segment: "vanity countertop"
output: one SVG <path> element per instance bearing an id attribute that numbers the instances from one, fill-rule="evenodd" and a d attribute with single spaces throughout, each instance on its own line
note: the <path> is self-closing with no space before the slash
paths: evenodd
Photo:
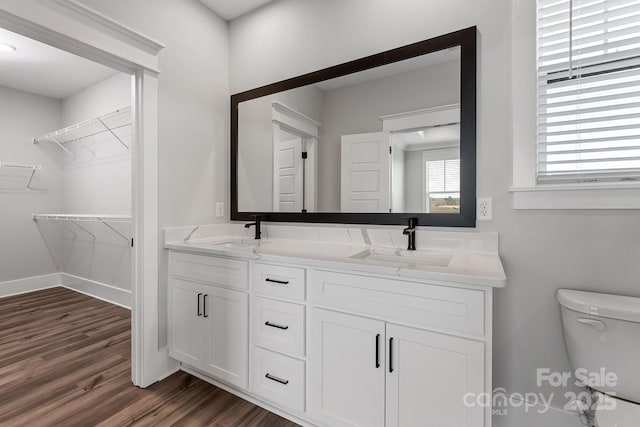
<path id="1" fill-rule="evenodd" d="M 169 250 L 267 261 L 268 262 L 297 263 L 309 267 L 339 269 L 365 273 L 393 275 L 401 278 L 431 280 L 461 284 L 485 286 L 500 288 L 506 285 L 506 277 L 498 252 L 487 252 L 452 248 L 405 251 L 396 247 L 380 247 L 364 244 L 343 243 L 275 238 L 269 238 L 258 241 L 245 237 L 227 235 L 194 240 L 166 242 L 165 247 Z"/>

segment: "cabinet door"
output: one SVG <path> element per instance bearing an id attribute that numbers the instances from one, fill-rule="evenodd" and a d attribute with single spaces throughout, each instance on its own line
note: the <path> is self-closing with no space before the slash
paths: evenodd
<path id="1" fill-rule="evenodd" d="M 196 368 L 203 368 L 205 349 L 204 332 L 204 323 L 202 319 L 203 308 L 203 295 L 202 286 L 189 282 L 171 278 L 169 284 L 169 330 L 168 343 L 170 356 Z"/>
<path id="2" fill-rule="evenodd" d="M 484 426 L 484 410 L 481 406 L 467 407 L 464 403 L 464 395 L 471 392 L 476 396 L 484 391 L 484 343 L 387 323 L 386 329 L 387 339 L 387 354 L 386 427 L 406 427 L 441 426 L 474 427 Z"/>
<path id="3" fill-rule="evenodd" d="M 380 321 L 318 309 L 311 312 L 311 347 L 309 356 L 310 368 L 310 408 L 312 417 L 328 425 L 335 427 L 380 427 L 384 425 L 385 376 L 384 347 L 385 323 Z"/>
<path id="4" fill-rule="evenodd" d="M 248 376 L 248 295 L 244 293 L 215 287 L 206 286 L 203 295 L 205 309 L 203 315 L 206 324 L 205 333 L 202 337 L 207 343 L 206 359 L 203 370 L 222 380 L 240 387 L 246 388 Z"/>

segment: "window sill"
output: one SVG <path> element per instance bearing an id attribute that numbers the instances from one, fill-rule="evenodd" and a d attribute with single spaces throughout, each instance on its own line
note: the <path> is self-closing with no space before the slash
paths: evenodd
<path id="1" fill-rule="evenodd" d="M 518 210 L 536 209 L 541 210 L 587 210 L 596 209 L 600 210 L 623 209 L 640 209 L 640 184 L 636 183 L 626 184 L 591 184 L 569 185 L 551 185 L 523 188 L 511 188 L 510 191 L 513 195 L 513 209 Z"/>

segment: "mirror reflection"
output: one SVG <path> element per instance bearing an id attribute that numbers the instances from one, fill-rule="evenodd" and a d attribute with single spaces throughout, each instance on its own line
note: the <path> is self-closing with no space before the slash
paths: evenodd
<path id="1" fill-rule="evenodd" d="M 460 48 L 452 48 L 334 79 L 238 103 L 238 211 L 243 212 L 339 212 L 460 213 Z"/>

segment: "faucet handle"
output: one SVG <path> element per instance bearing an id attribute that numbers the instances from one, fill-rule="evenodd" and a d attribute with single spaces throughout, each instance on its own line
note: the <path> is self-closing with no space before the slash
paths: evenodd
<path id="1" fill-rule="evenodd" d="M 408 222 L 408 228 L 415 228 L 418 224 L 418 217 L 404 217 L 401 219 L 407 220 Z"/>

